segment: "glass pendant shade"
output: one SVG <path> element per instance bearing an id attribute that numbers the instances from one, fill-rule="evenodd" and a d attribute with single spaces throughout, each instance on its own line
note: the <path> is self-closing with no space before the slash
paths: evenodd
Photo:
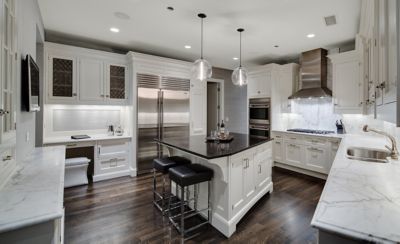
<path id="1" fill-rule="evenodd" d="M 201 59 L 198 59 L 193 63 L 191 71 L 191 75 L 192 79 L 202 81 L 204 81 L 212 77 L 212 67 L 210 63 L 207 60 L 203 59 L 199 58 Z"/>
<path id="2" fill-rule="evenodd" d="M 232 81 L 234 85 L 240 86 L 247 85 L 248 81 L 248 73 L 246 69 L 240 66 L 235 69 L 232 74 Z"/>

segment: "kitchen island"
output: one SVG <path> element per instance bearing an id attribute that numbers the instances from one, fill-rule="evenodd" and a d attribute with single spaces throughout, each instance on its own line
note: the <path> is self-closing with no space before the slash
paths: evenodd
<path id="1" fill-rule="evenodd" d="M 270 139 L 262 139 L 245 134 L 231 133 L 234 138 L 231 142 L 227 143 L 206 142 L 204 135 L 198 135 L 181 138 L 165 138 L 156 141 L 168 149 L 170 156 L 177 155 L 183 156 L 188 158 L 194 163 L 198 163 L 208 167 L 214 171 L 214 176 L 211 185 L 211 195 L 212 217 L 210 221 L 213 226 L 226 236 L 229 237 L 236 231 L 236 225 L 252 206 L 263 196 L 267 193 L 273 191 L 273 184 L 271 179 L 272 157 L 272 143 Z M 200 184 L 199 201 L 199 206 L 206 206 L 207 202 L 207 183 Z"/>

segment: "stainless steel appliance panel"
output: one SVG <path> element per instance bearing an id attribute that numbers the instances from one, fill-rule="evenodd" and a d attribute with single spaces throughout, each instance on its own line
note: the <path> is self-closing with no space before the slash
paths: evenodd
<path id="1" fill-rule="evenodd" d="M 154 141 L 155 138 L 159 138 L 160 129 L 159 98 L 160 89 L 138 88 L 138 101 L 137 105 L 138 115 L 138 132 L 137 155 L 137 167 L 139 173 L 144 173 L 150 171 L 152 168 L 152 160 L 158 157 L 161 153 L 161 149 L 159 145 Z"/>

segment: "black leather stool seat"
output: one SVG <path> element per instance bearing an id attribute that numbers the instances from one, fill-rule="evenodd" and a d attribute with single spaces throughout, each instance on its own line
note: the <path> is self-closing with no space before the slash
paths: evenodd
<path id="1" fill-rule="evenodd" d="M 187 186 L 197 184 L 203 182 L 210 181 L 213 176 L 213 170 L 210 169 L 202 165 L 198 164 L 191 164 L 187 165 L 179 166 L 172 168 L 169 169 L 169 174 L 170 180 L 174 181 L 176 183 L 181 186 Z"/>
<path id="2" fill-rule="evenodd" d="M 168 170 L 173 167 L 181 165 L 186 165 L 191 163 L 192 162 L 188 159 L 183 157 L 177 156 L 170 156 L 172 157 L 158 158 L 154 159 L 153 162 L 153 167 L 158 171 L 163 173 L 164 174 L 168 173 Z"/>

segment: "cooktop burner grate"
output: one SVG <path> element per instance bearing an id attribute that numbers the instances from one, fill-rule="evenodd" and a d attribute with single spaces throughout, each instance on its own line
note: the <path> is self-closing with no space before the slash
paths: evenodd
<path id="1" fill-rule="evenodd" d="M 322 130 L 303 129 L 289 129 L 286 131 L 293 132 L 305 133 L 314 134 L 330 134 L 335 133 L 334 131 Z"/>

